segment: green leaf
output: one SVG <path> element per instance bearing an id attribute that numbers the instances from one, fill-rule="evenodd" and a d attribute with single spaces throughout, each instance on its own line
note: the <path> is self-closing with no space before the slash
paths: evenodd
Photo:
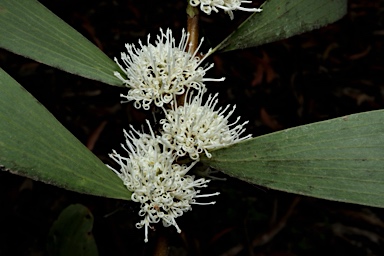
<path id="1" fill-rule="evenodd" d="M 92 232 L 94 219 L 92 213 L 84 206 L 80 204 L 73 204 L 64 209 L 61 213 L 58 218 L 53 224 L 48 235 L 47 248 L 50 255 L 55 256 L 98 256 L 98 250 Z"/>
<path id="2" fill-rule="evenodd" d="M 325 199 L 380 207 L 384 207 L 384 110 L 355 114 L 343 117 L 289 129 L 258 137 L 235 145 L 231 147 L 213 151 L 211 159 L 203 158 L 203 162 L 234 177 L 259 185 L 278 190 Z"/>
<path id="3" fill-rule="evenodd" d="M 35 0 L 0 0 L 0 47 L 40 62 L 80 76 L 99 81 L 112 85 L 124 86 L 113 74 L 114 71 L 119 70 L 118 66 L 98 48 L 79 33 Z"/>
<path id="4" fill-rule="evenodd" d="M 213 52 L 217 50 L 227 51 L 258 46 L 264 44 L 287 38 L 302 33 L 313 30 L 336 21 L 345 15 L 347 11 L 347 0 L 268 0 L 260 7 L 264 10 L 259 13 L 254 13 L 245 21 L 229 36 L 215 48 Z"/>
<path id="5" fill-rule="evenodd" d="M 121 180 L 52 116 L 44 107 L 13 79 L 0 68 L 0 166 L 0 170 L 7 170 L 15 174 L 24 176 L 70 190 L 78 192 L 100 196 L 130 200 L 131 193 L 125 188 Z"/>

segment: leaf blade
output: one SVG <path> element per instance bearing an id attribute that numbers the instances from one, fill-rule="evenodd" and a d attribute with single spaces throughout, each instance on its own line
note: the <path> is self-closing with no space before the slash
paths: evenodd
<path id="1" fill-rule="evenodd" d="M 318 28 L 331 23 L 339 19 L 347 13 L 347 0 L 336 1 L 330 0 L 294 0 L 290 1 L 278 0 L 268 0 L 260 7 L 264 10 L 259 13 L 254 13 L 245 21 L 231 34 L 218 45 L 211 53 L 215 51 L 228 51 L 246 48 L 253 47 L 283 39 Z"/>
<path id="2" fill-rule="evenodd" d="M 131 193 L 124 186 L 121 180 L 53 117 L 44 107 L 13 79 L 0 68 L 0 166 L 2 170 L 7 170 L 15 174 L 27 177 L 77 192 L 100 196 L 130 200 Z"/>
<path id="3" fill-rule="evenodd" d="M 99 255 L 96 243 L 92 231 L 94 222 L 94 218 L 90 210 L 82 204 L 71 204 L 61 212 L 58 218 L 51 227 L 48 235 L 47 244 L 47 250 L 50 255 L 54 255 L 63 256 L 67 255 L 80 256 L 95 256 Z"/>
<path id="4" fill-rule="evenodd" d="M 123 86 L 121 82 L 113 74 L 114 71 L 119 70 L 118 66 L 98 48 L 66 23 L 38 2 L 34 0 L 21 0 L 17 1 L 9 0 L 4 0 L 0 2 L 0 47 L 40 62 L 63 70 L 67 72 L 116 86 Z"/>
<path id="5" fill-rule="evenodd" d="M 230 147 L 212 152 L 212 159 L 202 158 L 203 162 L 230 175 L 251 183 L 282 191 L 337 201 L 380 207 L 384 207 L 384 199 L 381 194 L 384 189 L 384 129 L 383 125 L 384 119 L 384 111 L 380 110 L 357 114 L 293 128 L 255 138 Z"/>

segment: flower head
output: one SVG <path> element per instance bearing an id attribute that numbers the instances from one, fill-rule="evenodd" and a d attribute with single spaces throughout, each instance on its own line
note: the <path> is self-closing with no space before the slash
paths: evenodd
<path id="1" fill-rule="evenodd" d="M 126 146 L 122 146 L 128 153 L 128 157 L 123 157 L 115 151 L 109 156 L 120 165 L 120 169 L 116 170 L 108 165 L 122 180 L 127 189 L 133 192 L 131 198 L 132 200 L 141 204 L 141 209 L 138 215 L 144 218 L 136 224 L 137 228 L 145 227 L 145 242 L 148 242 L 148 228 L 152 228 L 151 223 L 158 223 L 161 219 L 163 226 L 174 226 L 178 232 L 182 232 L 174 220 L 185 212 L 192 209 L 191 204 L 205 204 L 196 202 L 196 198 L 217 195 L 220 193 L 200 195 L 200 190 L 195 189 L 205 187 L 210 180 L 203 178 L 195 180 L 195 176 L 185 175 L 196 163 L 196 161 L 188 166 L 175 163 L 175 156 L 172 151 L 162 144 L 151 129 L 151 135 L 141 133 L 133 129 L 129 133 L 125 132 L 126 139 Z M 207 204 L 213 204 L 216 202 L 204 203 Z"/>
<path id="2" fill-rule="evenodd" d="M 200 153 L 204 152 L 207 157 L 211 157 L 209 150 L 225 147 L 249 138 L 252 136 L 250 135 L 240 138 L 245 130 L 244 126 L 248 121 L 238 125 L 239 117 L 231 124 L 228 120 L 235 110 L 235 105 L 228 113 L 229 105 L 225 109 L 220 108 L 215 111 L 215 107 L 218 102 L 217 95 L 209 95 L 208 99 L 203 104 L 203 93 L 199 92 L 198 96 L 187 95 L 183 106 L 174 107 L 173 109 L 164 110 L 166 113 L 164 119 L 160 120 L 162 127 L 162 138 L 165 144 L 175 149 L 178 156 L 183 156 L 188 154 L 191 159 L 198 160 Z"/>
<path id="3" fill-rule="evenodd" d="M 183 30 L 181 39 L 179 45 L 177 46 L 171 30 L 167 29 L 165 33 L 160 28 L 160 32 L 154 45 L 150 43 L 150 35 L 148 35 L 147 41 L 147 45 L 143 45 L 141 41 L 139 41 L 140 48 L 136 48 L 133 44 L 126 44 L 127 53 L 121 53 L 122 66 L 115 57 L 115 61 L 125 75 L 124 77 L 118 72 L 113 72 L 126 86 L 130 88 L 127 95 L 120 95 L 128 101 L 134 101 L 134 106 L 138 108 L 142 107 L 148 111 L 150 105 L 153 101 L 157 107 L 161 107 L 165 104 L 171 103 L 175 95 L 180 95 L 184 93 L 187 88 L 194 88 L 198 90 L 205 90 L 204 81 L 221 81 L 224 79 L 215 79 L 203 78 L 209 68 L 213 68 L 213 64 L 203 67 L 199 65 L 205 60 L 197 56 L 202 40 L 194 53 L 187 49 L 187 43 L 190 35 Z"/>
<path id="4" fill-rule="evenodd" d="M 202 11 L 209 15 L 210 15 L 212 11 L 218 12 L 218 8 L 219 8 L 225 11 L 230 17 L 232 19 L 234 18 L 233 11 L 235 10 L 239 10 L 251 12 L 260 12 L 263 10 L 259 8 L 246 8 L 239 6 L 243 3 L 250 3 L 253 1 L 235 0 L 190 0 L 190 5 L 195 7 L 199 5 L 200 5 L 201 12 Z"/>

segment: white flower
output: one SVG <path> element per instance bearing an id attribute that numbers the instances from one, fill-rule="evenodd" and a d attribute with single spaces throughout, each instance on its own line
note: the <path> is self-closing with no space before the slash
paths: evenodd
<path id="1" fill-rule="evenodd" d="M 232 11 L 237 10 L 239 10 L 251 12 L 260 12 L 263 10 L 259 8 L 246 8 L 239 6 L 243 3 L 250 3 L 253 1 L 233 0 L 190 0 L 190 5 L 195 7 L 199 5 L 200 5 L 201 12 L 202 11 L 209 15 L 210 15 L 212 11 L 218 12 L 219 11 L 217 8 L 223 9 L 230 17 L 231 19 L 235 18 Z"/>
<path id="2" fill-rule="evenodd" d="M 159 121 L 163 128 L 162 135 L 164 143 L 173 148 L 178 156 L 183 156 L 188 154 L 191 159 L 198 160 L 200 153 L 204 152 L 208 158 L 212 155 L 207 151 L 228 146 L 238 142 L 242 141 L 251 137 L 251 135 L 240 138 L 241 134 L 245 131 L 244 125 L 248 123 L 248 121 L 238 125 L 239 116 L 234 123 L 228 124 L 228 118 L 234 113 L 235 106 L 227 113 L 226 113 L 230 106 L 228 105 L 225 109 L 219 108 L 218 110 L 214 110 L 217 103 L 217 94 L 208 96 L 207 102 L 203 103 L 203 92 L 199 92 L 197 96 L 190 95 L 185 97 L 185 101 L 183 106 L 174 107 L 168 110 L 164 109 L 165 114 L 165 118 Z"/>
<path id="3" fill-rule="evenodd" d="M 126 76 L 123 77 L 118 71 L 113 74 L 120 79 L 126 86 L 130 88 L 127 95 L 120 95 L 128 101 L 134 101 L 134 106 L 138 108 L 142 107 L 148 111 L 150 105 L 153 101 L 158 108 L 173 101 L 175 95 L 182 95 L 187 88 L 194 88 L 198 90 L 206 90 L 203 82 L 208 81 L 221 81 L 224 79 L 214 79 L 204 78 L 204 76 L 209 69 L 213 67 L 213 64 L 203 67 L 199 67 L 205 58 L 200 59 L 197 55 L 203 41 L 202 39 L 195 52 L 187 51 L 187 43 L 189 39 L 189 35 L 183 29 L 180 44 L 176 46 L 175 40 L 172 36 L 172 31 L 168 28 L 165 34 L 161 28 L 155 44 L 150 44 L 150 35 L 148 35 L 146 46 L 139 41 L 140 48 L 136 48 L 133 44 L 126 44 L 127 53 L 121 53 L 121 59 L 124 65 L 120 65 L 117 59 L 114 59 Z"/>
<path id="4" fill-rule="evenodd" d="M 141 209 L 138 214 L 144 218 L 139 222 L 135 224 L 137 228 L 145 227 L 145 237 L 144 241 L 148 242 L 148 228 L 153 228 L 150 223 L 158 223 L 161 219 L 163 226 L 175 226 L 176 230 L 180 233 L 181 231 L 175 220 L 185 212 L 192 209 L 191 204 L 213 204 L 216 202 L 204 203 L 200 203 L 196 202 L 196 198 L 218 195 L 219 193 L 200 195 L 200 190 L 195 189 L 206 187 L 209 180 L 202 178 L 195 180 L 194 176 L 185 174 L 197 163 L 196 161 L 189 165 L 180 165 L 174 162 L 176 157 L 172 151 L 160 143 L 159 139 L 154 134 L 151 128 L 151 135 L 141 133 L 134 130 L 129 133 L 124 131 L 126 138 L 126 146 L 122 146 L 128 153 L 128 157 L 121 156 L 114 150 L 110 157 L 120 165 L 120 170 L 116 170 L 108 165 L 123 181 L 128 190 L 133 192 L 131 198 L 132 200 L 141 204 Z"/>

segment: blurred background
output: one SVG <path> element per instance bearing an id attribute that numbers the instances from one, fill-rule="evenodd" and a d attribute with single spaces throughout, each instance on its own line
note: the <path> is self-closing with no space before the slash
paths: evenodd
<path id="1" fill-rule="evenodd" d="M 157 232 L 149 232 L 149 243 L 144 243 L 144 230 L 135 229 L 135 223 L 140 220 L 138 215 L 139 205 L 135 203 L 78 194 L 5 172 L 0 172 L 0 255 L 47 255 L 45 247 L 49 229 L 62 210 L 70 204 L 80 203 L 88 207 L 95 217 L 93 232 L 101 255 L 152 255 L 158 236 L 162 234 L 169 237 L 170 255 L 384 255 L 384 209 L 334 202 L 275 191 L 243 182 L 220 174 L 227 181 L 213 181 L 203 193 L 222 192 L 214 206 L 194 206 L 192 210 L 176 220 L 183 232 L 179 235 L 174 228 L 156 227 Z M 384 1 L 349 0 L 347 16 L 337 22 L 320 29 L 277 42 L 255 48 L 215 54 L 206 61 L 216 63 L 207 76 L 217 78 L 226 76 L 225 82 L 208 84 L 209 92 L 219 92 L 220 105 L 237 104 L 237 114 L 242 116 L 242 120 L 249 120 L 247 131 L 257 136 L 288 128 L 354 113 L 384 108 Z M 114 87 L 69 74 L 0 49 L 0 66 L 34 96 L 69 130 L 105 163 L 113 164 L 107 155 L 113 149 L 119 149 L 123 139 L 122 130 L 131 124 L 138 128 L 150 114 L 136 109 L 130 104 L 121 104 L 119 94 L 127 92 L 125 88 Z M 160 28 L 172 28 L 177 42 L 186 23 L 186 1 L 84 0 L 39 0 L 44 5 L 94 43 L 110 57 L 119 57 L 125 43 L 137 43 L 139 38 L 145 42 L 148 32 L 154 38 Z M 209 16 L 202 13 L 200 17 L 200 35 L 205 38 L 203 52 L 217 45 L 250 14 L 236 11 L 234 22 L 223 12 Z M 250 6 L 258 7 L 263 1 L 254 1 Z"/>

